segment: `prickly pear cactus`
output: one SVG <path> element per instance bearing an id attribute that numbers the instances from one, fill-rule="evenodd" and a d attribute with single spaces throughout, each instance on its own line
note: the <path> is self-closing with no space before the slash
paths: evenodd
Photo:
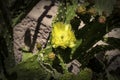
<path id="1" fill-rule="evenodd" d="M 116 0 L 95 0 L 95 5 L 96 11 L 97 11 L 99 15 L 106 14 L 104 15 L 108 16 L 112 13 L 113 7 L 114 9 L 113 5 L 115 5 Z"/>
<path id="2" fill-rule="evenodd" d="M 17 65 L 12 69 L 10 74 L 15 77 L 10 79 L 15 80 L 92 80 L 93 77 L 92 77 L 94 73 L 92 69 L 86 68 L 91 59 L 94 58 L 95 54 L 100 53 L 98 52 L 109 50 L 108 47 L 109 46 L 111 50 L 112 48 L 108 45 L 103 47 L 98 45 L 94 47 L 93 47 L 98 41 L 102 40 L 104 36 L 106 33 L 106 29 L 108 25 L 107 20 L 108 20 L 107 16 L 111 14 L 113 6 L 113 2 L 112 5 L 110 5 L 106 3 L 102 4 L 105 1 L 101 0 L 96 0 L 95 5 L 92 5 L 88 3 L 86 3 L 83 5 L 80 4 L 78 7 L 78 0 L 60 0 L 60 4 L 59 6 L 58 13 L 54 19 L 51 26 L 52 26 L 52 30 L 47 44 L 45 48 L 43 49 L 40 48 L 40 45 L 37 45 L 38 51 L 36 54 L 28 53 L 24 53 L 23 55 L 22 62 Z M 67 66 L 67 64 L 74 60 L 76 60 L 82 65 L 79 67 L 79 71 L 77 75 L 71 72 Z M 86 23 L 85 24 L 81 29 L 80 26 L 80 22 Z M 110 6 L 107 8 L 106 6 L 106 4 Z M 70 66 L 71 70 L 74 66 Z M 107 10 L 104 15 L 104 11 L 107 9 Z M 110 0 L 111 3 L 112 1 Z"/>
<path id="3" fill-rule="evenodd" d="M 86 69 L 83 69 L 76 75 L 72 73 L 67 73 L 63 75 L 60 79 L 61 80 L 92 80 L 92 70 L 88 68 L 84 68 Z"/>
<path id="4" fill-rule="evenodd" d="M 74 18 L 76 15 L 76 13 L 75 12 L 78 5 L 78 0 L 72 1 L 74 0 L 62 0 L 60 1 L 61 3 L 59 5 L 58 11 L 57 15 L 53 21 L 53 23 L 57 22 L 61 22 L 70 23 L 70 20 Z M 68 2 L 67 3 L 67 1 L 68 1 Z"/>
<path id="5" fill-rule="evenodd" d="M 38 55 L 33 55 L 33 56 L 24 61 L 20 63 L 16 66 L 11 71 L 12 76 L 15 76 L 11 79 L 14 80 L 51 80 L 49 79 L 53 77 L 58 78 L 56 77 L 60 74 L 57 74 L 56 70 L 54 70 L 50 67 L 51 66 L 46 64 L 47 67 L 48 65 L 47 69 L 45 66 L 39 59 Z"/>
<path id="6" fill-rule="evenodd" d="M 92 80 L 92 70 L 88 68 L 84 68 L 86 69 L 81 70 L 77 76 L 76 76 L 75 80 Z"/>

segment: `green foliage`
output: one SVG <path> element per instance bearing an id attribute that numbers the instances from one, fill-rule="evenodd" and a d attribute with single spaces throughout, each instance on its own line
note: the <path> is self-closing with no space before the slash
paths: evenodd
<path id="1" fill-rule="evenodd" d="M 108 17 L 112 12 L 113 8 L 114 3 L 115 5 L 116 0 L 95 0 L 95 7 L 99 15 L 104 15 L 105 13 Z"/>
<path id="2" fill-rule="evenodd" d="M 79 30 L 77 36 L 75 36 L 79 39 L 82 39 L 82 42 L 80 46 L 78 47 L 73 55 L 74 58 L 77 58 L 81 61 L 79 62 L 84 62 L 85 60 L 83 59 L 88 59 L 89 57 L 88 58 L 84 57 L 88 54 L 87 52 L 95 43 L 101 39 L 102 39 L 102 38 L 105 34 L 106 33 L 105 28 L 105 24 L 99 24 L 101 23 L 94 21 L 96 22 L 90 22 L 90 23 L 85 25 L 84 27 Z M 91 56 L 95 57 L 93 55 L 97 53 L 91 54 Z"/>
<path id="3" fill-rule="evenodd" d="M 18 16 L 17 14 L 17 18 L 16 16 L 12 21 L 13 22 L 12 26 L 14 26 L 20 21 L 22 16 L 26 14 L 23 12 L 21 12 Z"/>
<path id="4" fill-rule="evenodd" d="M 74 18 L 74 16 L 76 16 L 75 12 L 77 7 L 77 0 L 74 2 L 72 0 L 72 3 L 73 5 L 68 4 L 66 8 L 66 13 L 65 11 L 66 15 L 66 17 L 65 20 L 66 18 L 65 23 L 70 23 L 70 20 Z"/>
<path id="5" fill-rule="evenodd" d="M 74 18 L 74 16 L 76 16 L 75 12 L 77 7 L 77 4 L 78 0 L 72 1 L 74 0 L 66 0 L 65 2 L 63 1 L 62 0 L 59 6 L 58 13 L 54 21 L 53 22 L 53 23 L 57 22 L 61 22 L 70 23 L 70 20 Z M 66 2 L 67 1 L 69 2 Z"/>
<path id="6" fill-rule="evenodd" d="M 77 75 L 75 79 L 76 80 L 92 80 L 92 70 L 88 68 L 84 68 L 86 69 L 81 70 Z"/>
<path id="7" fill-rule="evenodd" d="M 61 78 L 58 80 L 74 80 L 74 75 L 71 73 L 65 73 L 67 74 L 63 74 Z"/>
<path id="8" fill-rule="evenodd" d="M 88 68 L 86 68 L 82 70 L 76 75 L 72 73 L 67 73 L 63 74 L 63 76 L 58 80 L 92 80 L 92 70 Z"/>
<path id="9" fill-rule="evenodd" d="M 58 73 L 53 69 L 51 68 L 53 67 L 49 67 L 51 66 L 46 64 L 45 66 L 41 60 L 38 59 L 41 58 L 37 55 L 35 55 L 31 57 L 23 61 L 16 66 L 12 69 L 11 70 L 11 74 L 14 74 L 14 77 L 11 79 L 18 80 L 37 80 L 35 79 L 40 80 L 49 80 L 52 76 L 56 78 L 58 77 L 56 76 L 60 77 L 57 75 L 61 75 Z M 47 68 L 45 67 L 48 66 Z M 49 69 L 50 68 L 52 69 Z"/>
<path id="10" fill-rule="evenodd" d="M 86 68 L 86 67 L 95 54 L 99 53 L 102 51 L 106 52 L 104 51 L 115 49 L 120 49 L 119 43 L 120 39 L 111 37 L 109 38 L 104 38 L 104 35 L 110 31 L 111 29 L 116 28 L 113 26 L 118 25 L 119 20 L 117 18 L 117 23 L 115 18 L 115 22 L 112 20 L 114 20 L 114 16 L 110 17 L 112 16 L 110 15 L 112 11 L 114 3 L 114 1 L 110 0 L 102 1 L 104 0 L 97 0 L 95 1 L 95 5 L 91 4 L 85 3 L 84 7 L 85 7 L 84 13 L 78 13 L 82 11 L 77 12 L 78 3 L 78 0 L 60 0 L 60 4 L 58 9 L 58 13 L 54 20 L 53 19 L 53 24 L 57 22 L 61 22 L 66 23 L 71 25 L 76 38 L 77 39 L 75 43 L 76 45 L 73 47 L 72 48 L 66 47 L 63 49 L 59 47 L 56 48 L 52 47 L 52 46 L 51 42 L 48 42 L 45 48 L 43 49 L 41 49 L 41 45 L 37 45 L 37 48 L 40 50 L 35 54 L 31 53 L 25 48 L 22 49 L 23 52 L 22 57 L 22 61 L 13 68 L 10 71 L 9 76 L 10 80 L 58 80 L 92 80 L 94 71 L 92 69 Z M 69 72 L 67 65 L 69 63 L 74 59 L 78 60 L 82 66 L 78 69 L 81 71 L 77 74 L 76 75 L 71 72 Z M 14 12 L 11 14 L 15 14 L 13 21 L 13 25 L 14 25 L 20 20 L 21 16 L 25 15 L 23 11 L 23 14 L 20 9 L 20 13 L 14 13 Z M 100 40 L 101 40 L 106 43 L 108 43 L 108 45 L 98 45 L 94 47 L 93 46 Z M 25 1 L 24 4 L 27 4 L 26 7 L 22 5 L 20 8 L 21 9 L 27 8 L 31 3 L 33 1 Z M 107 76 L 109 80 L 114 80 L 116 77 L 116 80 L 117 80 L 116 76 L 110 75 L 112 74 L 107 73 Z M 93 8 L 93 6 L 98 14 L 95 13 L 94 15 L 89 12 L 90 9 Z M 79 29 L 80 23 L 82 20 L 85 24 L 83 27 Z M 102 22 L 98 19 L 102 16 L 104 17 L 104 20 Z M 7 35 L 5 32 L 3 40 L 5 39 Z M 18 8 L 13 9 L 13 11 L 19 10 L 18 9 Z M 0 47 L 1 52 L 3 48 L 4 47 Z M 52 37 L 50 36 L 49 40 L 50 41 Z M 80 6 L 78 7 L 83 7 L 80 3 Z M 105 65 L 101 62 L 104 66 L 103 68 L 105 68 Z M 94 18 L 91 20 L 92 16 Z M 5 40 L 9 40 L 9 37 L 8 39 Z M 1 54 L 0 57 L 2 58 Z M 10 31 L 6 30 L 7 31 L 9 32 Z M 1 76 L 4 77 L 4 75 Z M 67 29 L 66 27 L 65 30 Z M 4 50 L 5 52 L 5 47 Z M 104 74 L 103 77 L 104 79 Z"/>
<path id="11" fill-rule="evenodd" d="M 106 44 L 107 43 L 111 45 L 98 45 L 94 47 L 93 47 L 98 41 L 103 39 L 105 34 L 111 29 L 113 28 L 113 24 L 112 26 L 109 25 L 109 21 L 106 20 L 109 20 L 108 15 L 109 17 L 112 11 L 114 2 L 112 4 L 111 1 L 106 1 L 109 3 L 111 3 L 111 5 L 109 4 L 107 8 L 105 1 L 100 1 L 100 0 L 97 2 L 96 0 L 95 5 L 91 6 L 90 5 L 92 4 L 89 4 L 85 5 L 85 13 L 83 14 L 76 12 L 78 13 L 73 12 L 75 11 L 77 7 L 75 6 L 74 5 L 75 9 L 70 6 L 69 7 L 67 6 L 69 9 L 66 8 L 66 4 L 64 9 L 60 6 L 59 8 L 57 17 L 56 22 L 59 21 L 66 22 L 64 23 L 69 23 L 69 20 L 72 27 L 72 28 L 74 31 L 76 38 L 78 41 L 76 47 L 75 47 L 71 49 L 62 49 L 58 48 L 53 51 L 57 54 L 59 54 L 62 56 L 59 58 L 60 60 L 59 64 L 60 63 L 63 69 L 64 72 L 65 68 L 64 64 L 68 63 L 69 62 L 73 59 L 77 59 L 81 63 L 83 68 L 88 64 L 89 60 L 93 58 L 95 54 L 100 53 L 98 52 L 110 50 L 117 48 L 119 49 L 119 39 L 111 39 L 107 38 Z M 93 8 L 93 6 L 94 6 L 96 13 L 94 15 L 89 12 L 89 9 Z M 66 79 L 71 78 L 70 74 L 66 74 L 64 73 L 65 78 L 64 76 L 63 80 L 68 80 Z M 79 29 L 79 26 L 81 21 L 83 21 L 85 24 L 85 26 Z M 102 22 L 98 19 L 102 16 L 101 15 L 104 15 L 104 21 Z M 87 75 L 88 74 L 81 71 L 80 74 L 80 75 L 84 75 L 83 74 Z M 81 76 L 77 79 L 81 79 L 82 80 L 82 76 Z M 85 78 L 83 77 L 83 80 L 87 80 L 85 76 Z M 91 75 L 88 75 L 92 77 L 87 79 L 90 79 L 93 77 Z M 93 20 L 90 19 L 93 17 Z M 106 8 L 107 10 L 106 12 L 105 10 Z M 105 12 L 104 14 L 103 14 L 104 10 Z M 65 4 L 61 5 L 64 6 L 64 5 Z M 68 15 L 65 14 L 68 13 Z M 118 44 L 118 45 L 116 44 L 117 42 Z M 73 15 L 74 13 L 74 17 Z M 72 14 L 69 14 L 70 13 Z M 99 14 L 96 14 L 97 13 Z M 60 17 L 61 16 L 63 17 Z M 106 30 L 107 29 L 109 30 Z"/>
<path id="12" fill-rule="evenodd" d="M 36 6 L 36 4 L 39 0 L 30 1 L 30 0 L 21 1 L 17 0 L 13 0 L 15 1 L 8 1 L 10 6 L 9 7 L 10 11 L 11 9 L 11 15 L 8 16 L 11 16 L 12 20 L 12 27 L 13 27 L 24 18 L 33 7 L 35 4 Z"/>
<path id="13" fill-rule="evenodd" d="M 24 61 L 33 56 L 33 54 L 31 53 L 23 53 L 22 57 L 22 61 Z"/>
<path id="14" fill-rule="evenodd" d="M 50 77 L 50 73 L 49 73 L 44 70 L 43 69 L 40 65 L 40 63 L 36 60 L 38 59 L 37 56 L 35 56 L 31 58 L 26 61 L 23 62 L 19 64 L 13 69 L 13 73 L 16 75 L 16 79 L 13 80 L 24 80 L 22 79 L 27 80 L 39 79 L 43 79 L 43 80 L 51 78 Z M 24 73 L 26 74 L 23 74 Z"/>

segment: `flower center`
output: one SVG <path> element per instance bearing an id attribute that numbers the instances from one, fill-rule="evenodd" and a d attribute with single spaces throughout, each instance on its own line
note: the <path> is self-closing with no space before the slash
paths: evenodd
<path id="1" fill-rule="evenodd" d="M 61 38 L 62 39 L 65 37 L 62 35 Z"/>

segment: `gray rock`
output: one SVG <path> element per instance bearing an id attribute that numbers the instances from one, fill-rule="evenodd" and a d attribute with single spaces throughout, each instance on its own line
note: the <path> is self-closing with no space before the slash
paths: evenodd
<path id="1" fill-rule="evenodd" d="M 79 73 L 81 65 L 78 60 L 74 59 L 76 60 L 74 60 L 67 64 L 68 70 L 76 75 L 77 74 Z"/>
<path id="2" fill-rule="evenodd" d="M 20 48 L 28 46 L 26 47 L 30 48 L 33 42 L 34 41 L 35 41 L 35 44 L 32 46 L 34 46 L 33 53 L 36 53 L 36 41 L 37 42 L 41 43 L 42 47 L 44 48 L 48 38 L 51 31 L 51 24 L 52 20 L 55 15 L 57 11 L 57 7 L 56 5 L 52 6 L 52 2 L 49 0 L 40 0 L 36 5 L 28 14 L 22 21 L 15 26 L 13 30 L 14 34 L 13 33 L 14 37 L 14 52 L 16 63 L 19 63 L 21 61 L 22 57 L 22 51 L 20 51 Z M 29 36 L 26 32 L 29 28 L 30 29 Z M 39 30 L 36 30 L 37 25 L 39 25 L 38 28 L 39 26 Z M 37 37 L 37 39 L 36 40 L 33 40 L 36 35 Z M 35 35 L 35 30 L 39 32 L 36 34 Z M 47 17 L 47 15 L 51 16 L 52 17 Z M 27 42 L 30 41 L 29 43 Z M 24 34 L 26 33 L 26 35 Z M 39 19 L 41 20 L 38 20 Z"/>

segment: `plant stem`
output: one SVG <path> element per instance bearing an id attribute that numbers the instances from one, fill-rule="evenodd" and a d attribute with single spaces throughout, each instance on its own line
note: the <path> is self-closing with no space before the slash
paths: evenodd
<path id="1" fill-rule="evenodd" d="M 58 54 L 58 58 L 60 61 L 60 65 L 61 65 L 63 69 L 63 73 L 68 73 L 67 67 L 62 58 L 60 54 Z"/>

